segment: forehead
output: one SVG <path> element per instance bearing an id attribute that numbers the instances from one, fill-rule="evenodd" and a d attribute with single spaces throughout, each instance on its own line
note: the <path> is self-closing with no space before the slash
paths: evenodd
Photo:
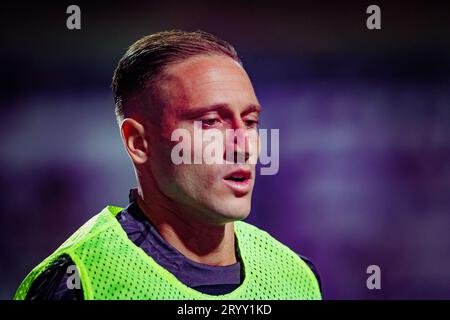
<path id="1" fill-rule="evenodd" d="M 190 58 L 182 62 L 171 65 L 165 71 L 165 76 L 160 86 L 166 98 L 167 106 L 174 111 L 179 111 L 204 107 L 212 105 L 227 105 L 235 109 L 244 108 L 249 105 L 259 105 L 250 80 L 244 69 L 235 61 L 229 57 L 216 55 L 209 56 L 203 55 Z"/>

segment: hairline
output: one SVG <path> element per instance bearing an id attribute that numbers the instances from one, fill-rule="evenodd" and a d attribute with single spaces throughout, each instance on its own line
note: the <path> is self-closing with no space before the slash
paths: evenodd
<path id="1" fill-rule="evenodd" d="M 241 60 L 238 60 L 230 56 L 225 53 L 213 51 L 214 52 L 201 52 L 174 60 L 161 67 L 153 76 L 145 80 L 143 88 L 137 88 L 130 93 L 121 101 L 122 105 L 126 103 L 132 103 L 131 101 L 137 101 L 140 105 L 136 108 L 130 108 L 131 114 L 127 115 L 121 115 L 117 120 L 120 128 L 121 123 L 127 118 L 133 118 L 133 113 L 142 113 L 142 117 L 145 122 L 151 122 L 151 117 L 149 116 L 149 112 L 142 112 L 138 109 L 146 108 L 147 107 L 149 111 L 153 109 L 159 109 L 162 116 L 163 108 L 165 107 L 164 103 L 160 100 L 162 88 L 158 85 L 168 79 L 171 75 L 167 70 L 192 59 L 199 59 L 207 57 L 223 57 L 231 59 L 245 71 Z"/>

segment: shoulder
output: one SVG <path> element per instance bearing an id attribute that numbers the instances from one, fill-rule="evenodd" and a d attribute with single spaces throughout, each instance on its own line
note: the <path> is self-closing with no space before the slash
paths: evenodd
<path id="1" fill-rule="evenodd" d="M 101 234 L 112 225 L 116 219 L 114 217 L 120 212 L 121 208 L 112 206 L 108 206 L 99 213 L 95 215 L 85 223 L 49 256 L 33 269 L 22 282 L 15 294 L 14 299 L 58 299 L 64 296 L 66 284 L 69 279 L 74 272 L 79 272 L 78 267 L 82 268 L 83 265 L 76 266 L 74 261 L 78 261 L 79 254 L 83 252 L 85 246 L 89 252 L 91 241 L 97 235 Z M 58 296 L 58 292 L 63 294 Z"/>
<path id="2" fill-rule="evenodd" d="M 321 278 L 319 272 L 317 268 L 313 262 L 308 258 L 302 255 L 297 253 L 297 254 L 301 260 L 302 259 L 305 262 L 314 274 L 317 280 L 319 287 L 319 288 L 322 293 Z"/>
<path id="3" fill-rule="evenodd" d="M 34 280 L 29 289 L 25 299 L 28 300 L 83 300 L 83 294 L 81 280 L 78 278 L 78 286 L 75 285 L 71 286 L 68 284 L 72 283 L 70 278 L 74 273 L 73 266 L 76 267 L 70 256 L 63 254 L 57 258 Z"/>
<path id="4" fill-rule="evenodd" d="M 300 258 L 311 270 L 314 274 L 320 286 L 320 276 L 318 271 L 316 267 L 310 259 L 306 257 L 295 252 L 283 243 L 275 238 L 271 234 L 266 231 L 261 229 L 256 226 L 243 221 L 236 221 L 235 225 L 237 232 L 241 234 L 245 238 L 253 237 L 262 238 L 264 242 L 271 244 L 269 245 L 275 246 L 279 248 L 283 248 L 286 252 L 290 252 L 290 253 L 294 258 Z"/>

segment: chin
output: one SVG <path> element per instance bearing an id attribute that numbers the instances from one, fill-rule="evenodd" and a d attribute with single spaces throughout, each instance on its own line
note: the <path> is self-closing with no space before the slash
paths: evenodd
<path id="1" fill-rule="evenodd" d="M 221 207 L 217 212 L 218 212 L 222 219 L 228 222 L 242 220 L 248 217 L 250 213 L 251 208 L 251 204 L 243 199 L 232 199 L 234 200 L 227 201 L 226 205 Z"/>

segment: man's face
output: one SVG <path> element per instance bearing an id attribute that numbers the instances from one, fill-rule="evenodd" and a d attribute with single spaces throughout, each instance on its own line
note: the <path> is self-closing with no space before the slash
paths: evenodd
<path id="1" fill-rule="evenodd" d="M 174 164 L 171 158 L 172 148 L 180 142 L 171 140 L 171 136 L 175 129 L 186 129 L 194 140 L 194 121 L 200 121 L 203 132 L 213 129 L 219 130 L 224 136 L 223 149 L 234 147 L 236 152 L 247 153 L 258 149 L 257 128 L 260 107 L 250 80 L 243 68 L 231 58 L 217 55 L 204 55 L 194 57 L 168 67 L 165 71 L 165 78 L 158 83 L 160 100 L 163 106 L 159 135 L 150 136 L 150 170 L 160 191 L 171 200 L 175 208 L 181 208 L 193 217 L 212 224 L 221 224 L 235 220 L 243 219 L 248 216 L 251 206 L 251 197 L 255 179 L 255 162 L 235 163 L 225 162 L 221 164 L 205 164 Z M 245 142 L 245 150 L 237 148 L 235 139 L 226 139 L 225 130 L 240 129 Z M 204 149 L 208 144 L 204 139 L 202 144 L 191 142 L 191 159 L 194 159 L 194 153 L 203 154 Z"/>

